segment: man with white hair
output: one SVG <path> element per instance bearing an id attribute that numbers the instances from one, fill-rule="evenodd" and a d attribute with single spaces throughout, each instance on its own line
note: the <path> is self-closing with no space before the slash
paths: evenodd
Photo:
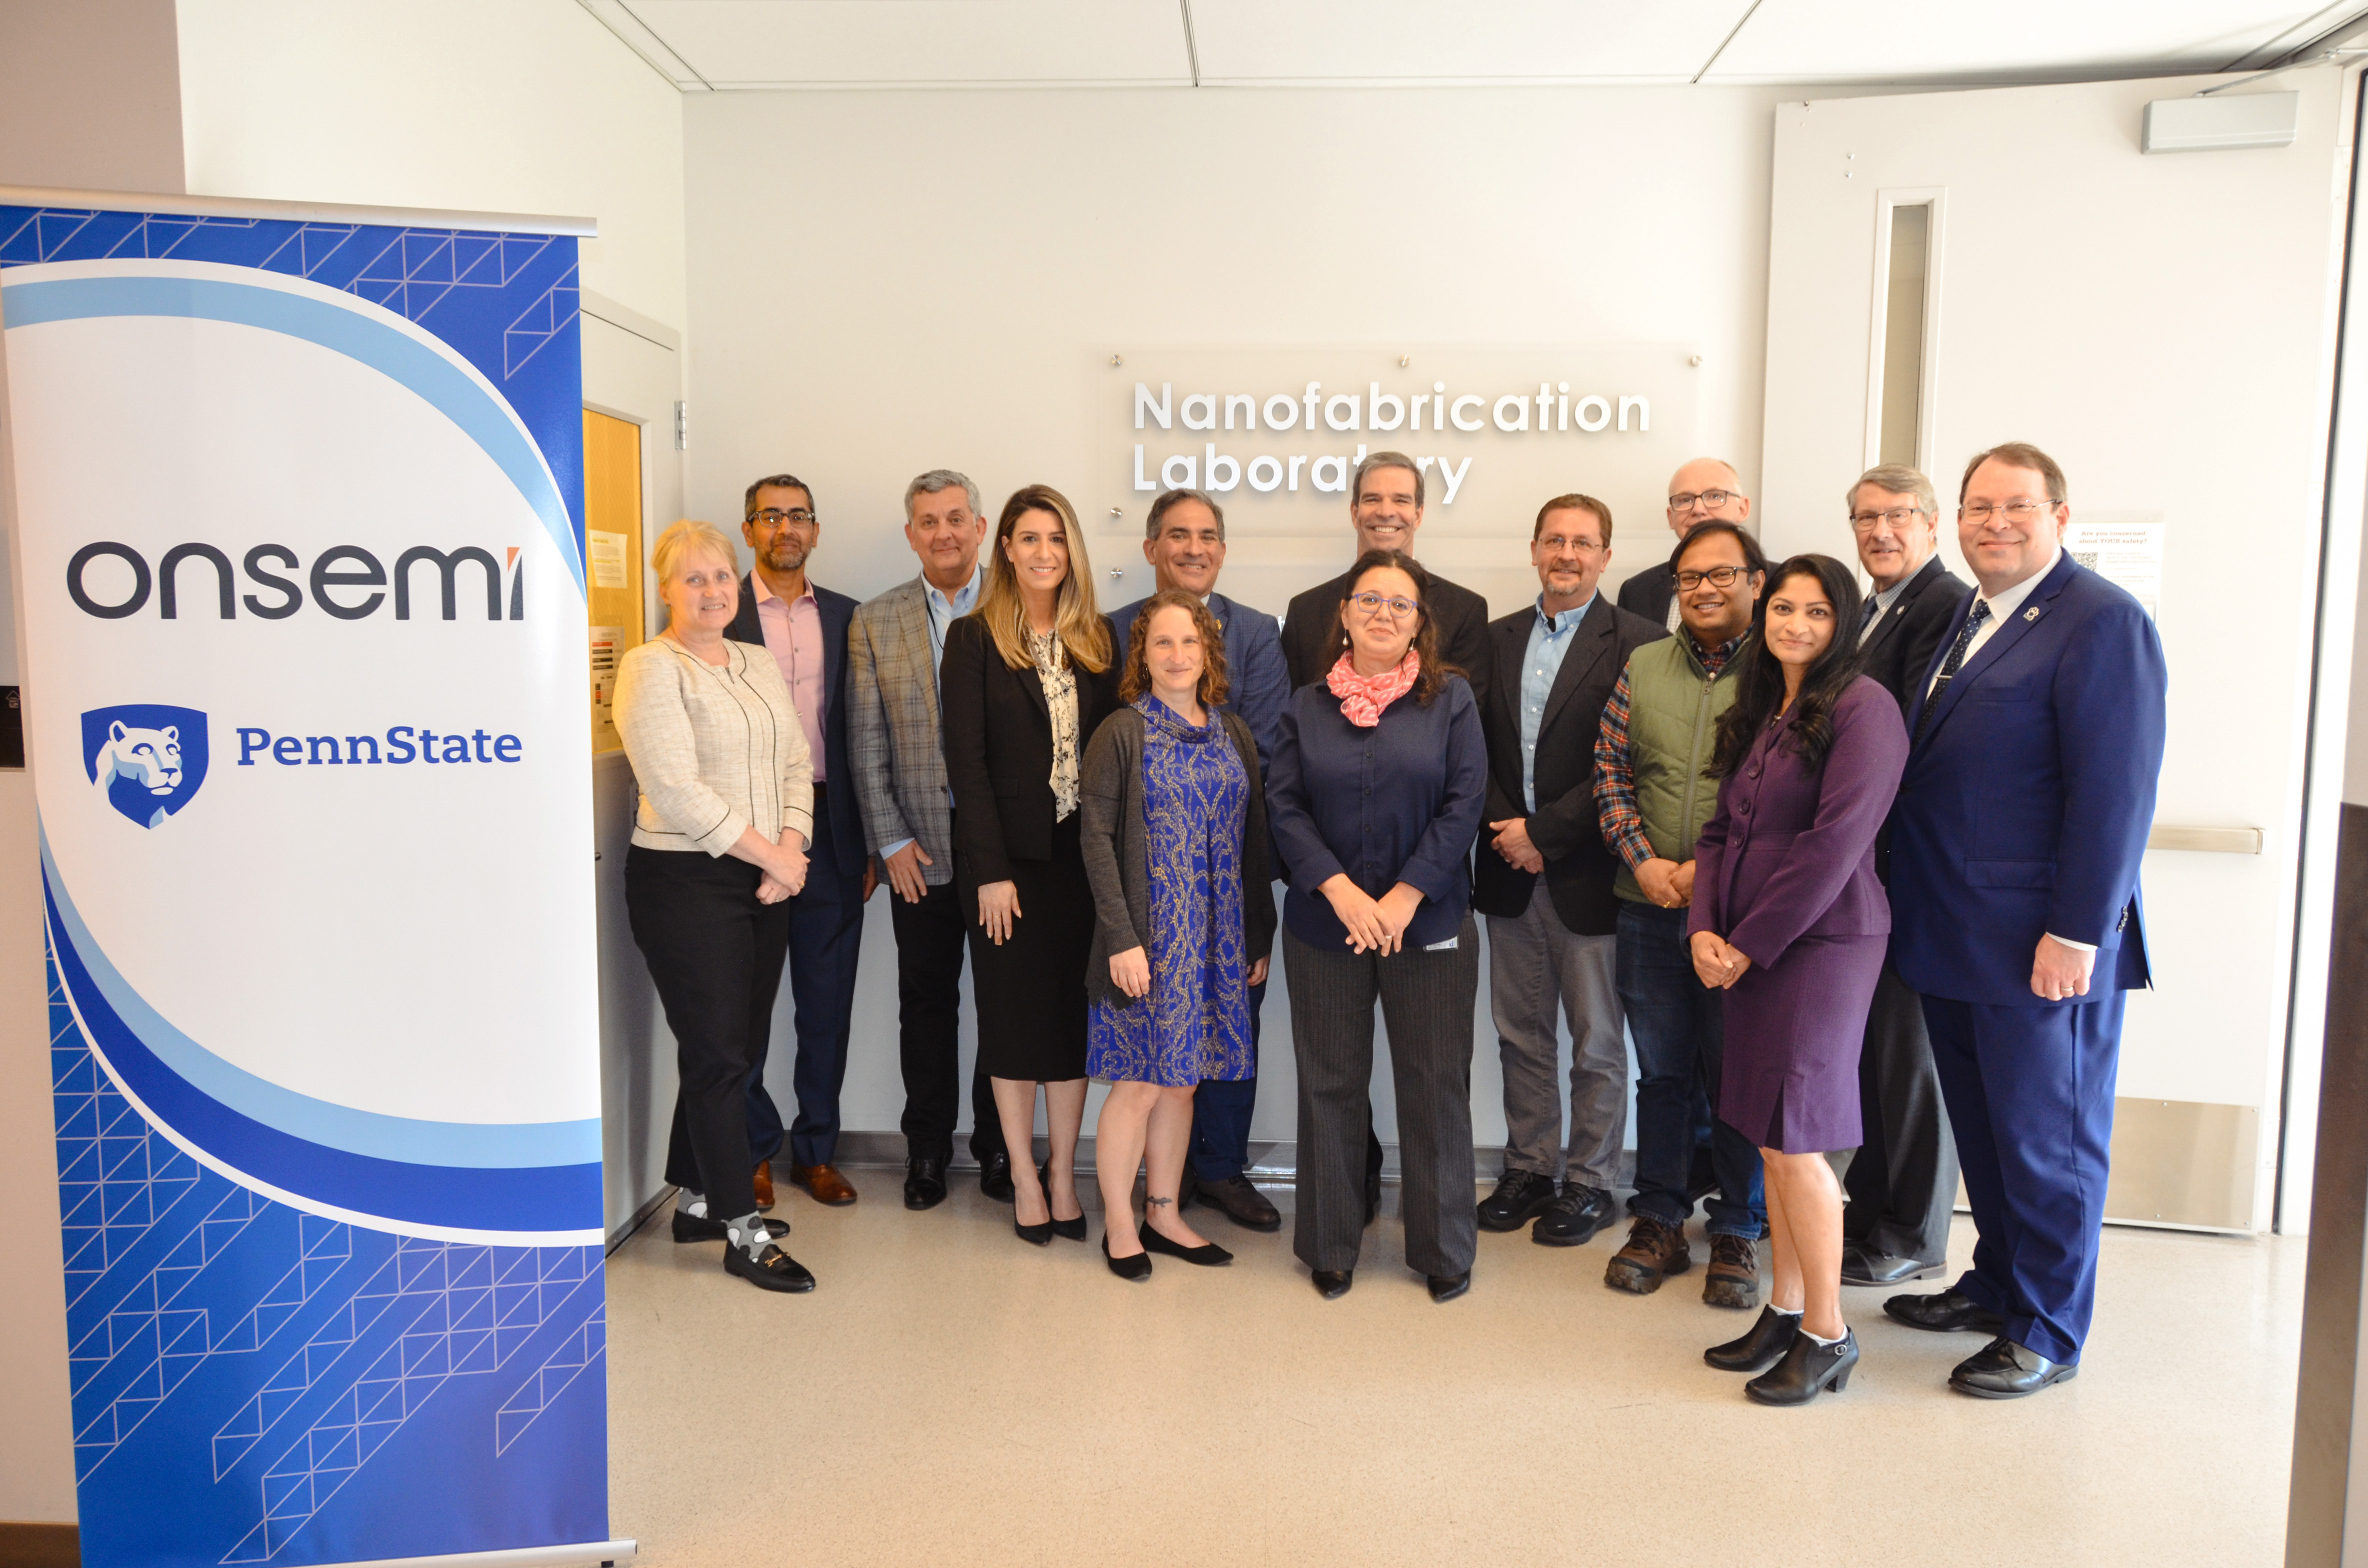
<path id="1" fill-rule="evenodd" d="M 1670 479 L 1665 516 L 1677 541 L 1681 542 L 1700 523 L 1715 520 L 1748 526 L 1752 502 L 1742 491 L 1739 476 L 1732 464 L 1717 458 L 1697 458 L 1682 465 Z M 1674 634 L 1680 624 L 1669 568 L 1651 564 L 1624 580 L 1617 594 L 1618 608 L 1659 624 Z"/>

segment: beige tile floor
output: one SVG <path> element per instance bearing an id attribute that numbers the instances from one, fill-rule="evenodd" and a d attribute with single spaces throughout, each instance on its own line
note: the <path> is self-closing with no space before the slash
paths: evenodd
<path id="1" fill-rule="evenodd" d="M 1879 1291 L 1847 1293 L 1865 1357 L 1850 1389 L 1803 1410 L 1761 1410 L 1698 1356 L 1748 1320 L 1700 1303 L 1700 1267 L 1649 1299 L 1614 1293 L 1600 1283 L 1617 1230 L 1574 1252 L 1484 1233 L 1471 1295 L 1438 1307 L 1403 1266 L 1401 1229 L 1388 1213 L 1371 1233 L 1355 1290 L 1338 1302 L 1319 1300 L 1282 1234 L 1256 1236 L 1197 1209 L 1195 1220 L 1239 1256 L 1224 1271 L 1161 1260 L 1145 1286 L 1110 1277 L 1093 1241 L 1026 1247 L 972 1181 L 924 1215 L 901 1209 L 896 1171 L 854 1171 L 862 1199 L 832 1211 L 783 1187 L 792 1251 L 822 1281 L 809 1297 L 768 1296 L 720 1272 L 720 1246 L 674 1246 L 660 1216 L 609 1261 L 612 1524 L 651 1568 L 753 1564 L 1322 1564 L 1343 1563 L 2101 1564 L 2271 1564 L 2281 1558 L 2305 1244 L 2109 1228 L 2097 1324 L 2080 1379 L 2024 1403 L 1979 1403 L 1945 1391 L 1946 1370 L 1981 1340 L 1910 1332 L 1881 1318 Z M 1952 1255 L 1962 1264 L 1974 1237 L 1961 1216 Z"/>

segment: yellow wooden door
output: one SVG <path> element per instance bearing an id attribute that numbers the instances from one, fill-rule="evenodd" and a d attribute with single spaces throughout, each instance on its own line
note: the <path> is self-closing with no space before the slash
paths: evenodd
<path id="1" fill-rule="evenodd" d="M 589 638 L 592 749 L 595 754 L 622 748 L 610 714 L 616 668 L 625 653 L 643 641 L 643 496 L 639 425 L 586 409 L 584 413 L 586 548 L 586 556 Z"/>

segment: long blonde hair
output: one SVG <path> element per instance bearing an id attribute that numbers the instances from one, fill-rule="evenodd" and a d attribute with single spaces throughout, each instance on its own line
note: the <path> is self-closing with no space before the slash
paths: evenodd
<path id="1" fill-rule="evenodd" d="M 1008 665 L 1016 670 L 1034 665 L 1030 645 L 1031 632 L 1015 569 L 1004 548 L 1021 517 L 1031 511 L 1050 512 L 1061 521 L 1068 554 L 1068 570 L 1056 593 L 1053 630 L 1071 661 L 1095 674 L 1109 668 L 1113 652 L 1108 625 L 1092 598 L 1091 572 L 1082 534 L 1072 504 L 1049 485 L 1030 484 L 1014 493 L 1004 506 L 997 525 L 988 576 L 973 614 L 981 619 Z"/>

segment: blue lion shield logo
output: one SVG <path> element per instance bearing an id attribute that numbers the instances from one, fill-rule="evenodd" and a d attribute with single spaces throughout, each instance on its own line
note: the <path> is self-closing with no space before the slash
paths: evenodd
<path id="1" fill-rule="evenodd" d="M 207 716 L 199 710 L 166 705 L 126 704 L 88 710 L 82 715 L 83 751 L 86 774 L 109 804 L 132 822 L 152 830 L 185 806 L 203 784 L 209 763 Z"/>

